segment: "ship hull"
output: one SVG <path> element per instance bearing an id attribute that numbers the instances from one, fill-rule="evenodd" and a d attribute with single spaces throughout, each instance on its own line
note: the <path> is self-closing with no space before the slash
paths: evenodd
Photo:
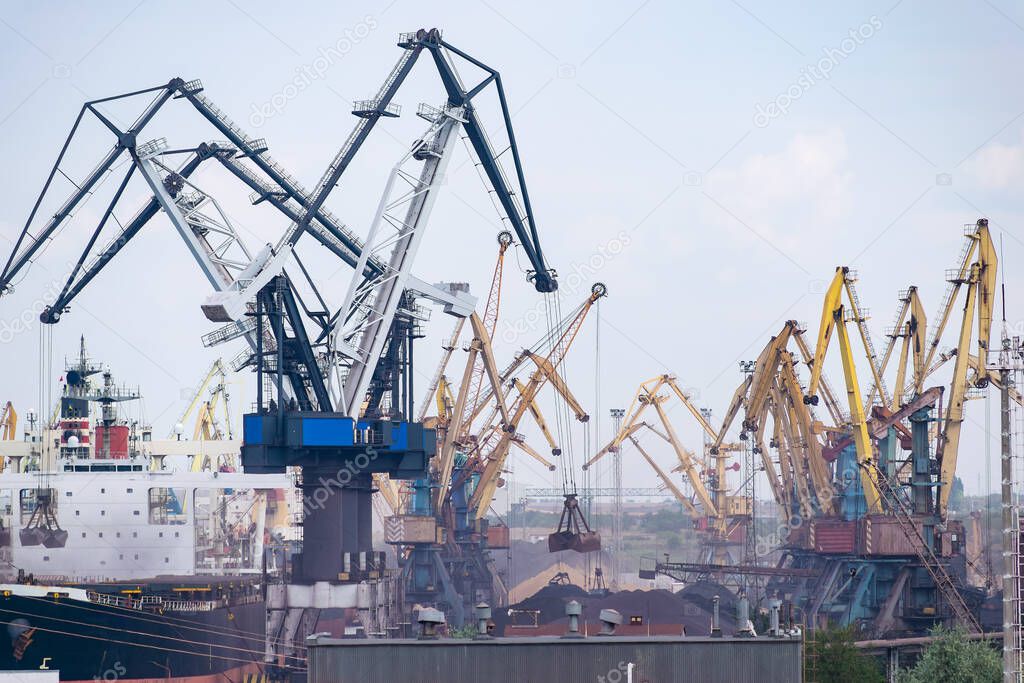
<path id="1" fill-rule="evenodd" d="M 6 595 L 0 597 L 0 670 L 59 670 L 61 681 L 187 681 L 197 683 L 204 680 L 241 683 L 262 672 L 266 625 L 263 601 L 193 612 L 152 612 L 62 598 Z"/>

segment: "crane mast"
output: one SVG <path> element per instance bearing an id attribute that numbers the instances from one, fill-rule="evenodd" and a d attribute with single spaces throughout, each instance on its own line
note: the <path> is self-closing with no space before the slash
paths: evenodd
<path id="1" fill-rule="evenodd" d="M 539 366 L 531 375 L 526 387 L 517 399 L 510 410 L 510 418 L 492 449 L 485 453 L 478 451 L 476 464 L 482 468 L 480 481 L 469 502 L 470 509 L 474 511 L 477 519 L 483 518 L 487 513 L 499 481 L 499 476 L 506 460 L 513 435 L 519 422 L 529 409 L 530 404 L 547 381 L 548 374 Z M 589 297 L 555 342 L 545 360 L 550 367 L 556 371 L 568 352 L 577 334 L 593 305 L 608 292 L 603 284 L 597 283 L 593 286 Z"/>
<path id="2" fill-rule="evenodd" d="M 502 282 L 506 250 L 513 244 L 511 232 L 503 231 L 498 235 L 499 250 L 486 303 L 482 324 L 489 338 L 493 339 L 500 311 Z M 485 369 L 482 362 L 479 358 L 473 368 L 468 397 L 470 406 L 476 405 L 480 398 Z M 463 424 L 463 431 L 468 432 L 472 430 L 472 419 Z"/>
<path id="3" fill-rule="evenodd" d="M 421 107 L 421 114 L 432 122 L 430 128 L 413 146 L 392 170 L 341 309 L 344 327 L 335 335 L 333 351 L 349 358 L 350 362 L 343 383 L 339 378 L 336 402 L 342 411 L 359 418 L 363 400 L 391 329 L 391 325 L 410 276 L 413 263 L 457 136 L 456 129 L 463 121 L 461 109 L 445 107 L 440 109 Z M 363 278 L 363 272 L 371 254 L 381 257 L 389 253 L 385 269 L 378 276 Z M 403 167 L 410 161 L 423 162 L 419 174 L 414 174 Z M 451 307 L 450 311 L 463 318 L 473 306 Z"/>
<path id="4" fill-rule="evenodd" d="M 873 446 L 867 431 L 867 419 L 861 395 L 852 347 L 847 328 L 848 317 L 842 301 L 842 293 L 846 283 L 848 268 L 838 267 L 832 283 L 826 292 L 810 381 L 805 401 L 811 405 L 817 402 L 816 394 L 822 374 L 822 369 L 832 332 L 836 330 L 844 374 L 845 386 L 850 414 L 848 424 L 852 432 L 857 454 L 858 469 L 868 510 L 872 513 L 882 513 L 882 499 L 875 477 Z"/>

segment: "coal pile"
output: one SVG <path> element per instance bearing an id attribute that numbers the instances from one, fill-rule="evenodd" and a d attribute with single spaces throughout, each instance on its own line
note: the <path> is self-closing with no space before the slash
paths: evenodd
<path id="1" fill-rule="evenodd" d="M 725 587 L 711 582 L 696 582 L 675 593 L 665 590 L 640 590 L 594 595 L 575 585 L 550 585 L 506 610 L 495 610 L 496 636 L 513 635 L 512 631 L 523 632 L 525 626 L 533 624 L 534 616 L 528 612 L 536 612 L 537 629 L 533 629 L 533 634 L 557 634 L 564 633 L 566 623 L 565 606 L 571 599 L 580 602 L 583 608 L 582 620 L 596 627 L 589 632 L 595 632 L 600 623 L 599 614 L 602 609 L 616 609 L 623 617 L 622 633 L 651 632 L 680 634 L 685 626 L 686 635 L 705 636 L 710 634 L 714 595 L 720 597 L 720 623 L 724 634 L 732 634 L 735 630 L 736 597 Z M 638 618 L 638 624 L 627 628 L 633 617 Z"/>

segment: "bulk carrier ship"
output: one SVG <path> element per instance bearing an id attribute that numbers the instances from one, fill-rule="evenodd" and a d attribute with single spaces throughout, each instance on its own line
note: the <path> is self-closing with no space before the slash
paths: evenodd
<path id="1" fill-rule="evenodd" d="M 79 358 L 67 366 L 62 395 L 53 420 L 21 442 L 2 442 L 6 461 L 0 484 L 0 670 L 59 670 L 61 681 L 248 681 L 265 674 L 266 626 L 265 583 L 279 568 L 280 553 L 270 552 L 264 538 L 284 538 L 290 529 L 286 495 L 294 485 L 286 475 L 243 474 L 228 464 L 237 442 L 153 441 L 149 430 L 119 417 L 118 405 L 139 399 L 139 393 L 115 385 L 110 372 L 89 360 L 83 343 Z M 192 457 L 225 456 L 218 467 L 172 469 L 166 461 L 191 451 Z"/>

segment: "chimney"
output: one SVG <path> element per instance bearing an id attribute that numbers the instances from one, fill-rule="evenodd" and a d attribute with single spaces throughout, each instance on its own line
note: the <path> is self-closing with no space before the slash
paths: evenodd
<path id="1" fill-rule="evenodd" d="M 581 604 L 577 600 L 572 600 L 566 604 L 565 612 L 568 618 L 568 631 L 562 638 L 583 638 L 584 636 L 580 633 L 579 624 L 579 618 L 582 612 Z"/>
<path id="2" fill-rule="evenodd" d="M 770 619 L 769 636 L 778 637 L 781 635 L 780 626 L 780 616 L 781 600 L 774 599 L 769 602 L 770 612 Z"/>
<path id="3" fill-rule="evenodd" d="M 752 625 L 749 616 L 749 602 L 744 592 L 738 596 L 737 605 L 737 626 L 736 637 L 749 638 L 754 636 Z"/>
<path id="4" fill-rule="evenodd" d="M 610 636 L 614 635 L 616 627 L 622 623 L 622 616 L 617 610 L 611 609 L 602 609 L 599 616 L 602 623 L 602 627 L 600 635 L 605 636 Z"/>
<path id="5" fill-rule="evenodd" d="M 474 639 L 481 640 L 485 640 L 494 638 L 488 632 L 488 624 L 492 615 L 491 608 L 486 603 L 482 602 L 476 605 L 475 611 L 477 622 L 477 634 Z"/>

